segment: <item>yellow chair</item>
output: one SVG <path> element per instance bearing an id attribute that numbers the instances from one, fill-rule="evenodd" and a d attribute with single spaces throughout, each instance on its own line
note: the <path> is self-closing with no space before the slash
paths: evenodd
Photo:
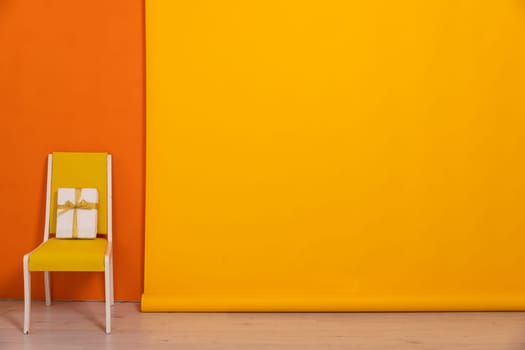
<path id="1" fill-rule="evenodd" d="M 48 155 L 47 187 L 44 235 L 43 242 L 31 252 L 25 255 L 23 259 L 24 279 L 24 335 L 29 333 L 31 298 L 31 288 L 30 271 L 44 271 L 44 277 L 46 305 L 51 305 L 50 271 L 97 271 L 105 273 L 105 296 L 106 330 L 107 335 L 111 332 L 111 306 L 114 302 L 113 278 L 112 239 L 112 180 L 111 155 L 104 153 L 72 153 L 59 152 Z M 98 217 L 98 235 L 96 239 L 58 239 L 49 236 L 56 232 L 56 219 L 57 191 L 59 187 L 88 188 L 97 188 L 99 194 Z M 103 234 L 107 238 L 99 238 Z"/>

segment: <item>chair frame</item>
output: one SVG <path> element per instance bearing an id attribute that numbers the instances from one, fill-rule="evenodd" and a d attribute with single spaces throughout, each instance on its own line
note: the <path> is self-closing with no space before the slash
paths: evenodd
<path id="1" fill-rule="evenodd" d="M 105 290 L 105 315 L 106 319 L 105 324 L 105 330 L 106 334 L 111 334 L 111 307 L 114 303 L 114 289 L 113 266 L 112 241 L 112 158 L 110 154 L 107 154 L 107 228 L 107 246 L 104 258 Z M 53 156 L 49 153 L 48 157 L 46 203 L 45 217 L 44 238 L 43 242 L 37 247 L 23 257 L 24 285 L 24 322 L 23 331 L 25 335 L 29 333 L 31 302 L 31 277 L 29 269 L 29 258 L 32 253 L 46 242 L 49 238 L 50 224 L 51 188 Z M 51 305 L 51 288 L 50 271 L 44 271 L 45 299 L 47 307 Z"/>

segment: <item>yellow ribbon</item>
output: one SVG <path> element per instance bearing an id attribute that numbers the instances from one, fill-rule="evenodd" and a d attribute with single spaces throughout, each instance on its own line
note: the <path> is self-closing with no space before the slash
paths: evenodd
<path id="1" fill-rule="evenodd" d="M 75 202 L 67 201 L 63 204 L 58 204 L 57 207 L 58 211 L 57 215 L 63 214 L 69 211 L 69 210 L 73 210 L 73 221 L 72 238 L 78 238 L 78 226 L 77 213 L 77 209 L 83 209 L 88 210 L 93 209 L 97 209 L 98 206 L 97 203 L 89 202 L 80 199 L 82 188 L 75 188 Z"/>

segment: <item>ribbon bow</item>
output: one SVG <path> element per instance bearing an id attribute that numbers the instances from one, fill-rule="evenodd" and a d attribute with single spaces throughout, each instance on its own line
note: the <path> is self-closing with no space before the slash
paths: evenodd
<path id="1" fill-rule="evenodd" d="M 88 202 L 85 200 L 80 200 L 81 193 L 82 189 L 80 188 L 75 188 L 75 201 L 74 203 L 68 200 L 63 204 L 58 204 L 57 207 L 58 211 L 57 215 L 61 215 L 69 211 L 69 210 L 73 210 L 73 221 L 72 238 L 78 238 L 78 228 L 77 209 L 85 209 L 83 210 L 97 209 L 97 203 Z"/>

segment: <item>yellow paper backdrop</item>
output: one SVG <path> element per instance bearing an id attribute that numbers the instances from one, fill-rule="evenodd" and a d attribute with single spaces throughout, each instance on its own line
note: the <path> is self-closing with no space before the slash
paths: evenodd
<path id="1" fill-rule="evenodd" d="M 484 1 L 402 0 L 398 1 L 292 0 L 203 0 L 193 1 L 147 0 L 147 194 L 145 288 L 141 308 L 146 311 L 444 310 L 525 309 L 525 5 L 519 0 Z"/>

